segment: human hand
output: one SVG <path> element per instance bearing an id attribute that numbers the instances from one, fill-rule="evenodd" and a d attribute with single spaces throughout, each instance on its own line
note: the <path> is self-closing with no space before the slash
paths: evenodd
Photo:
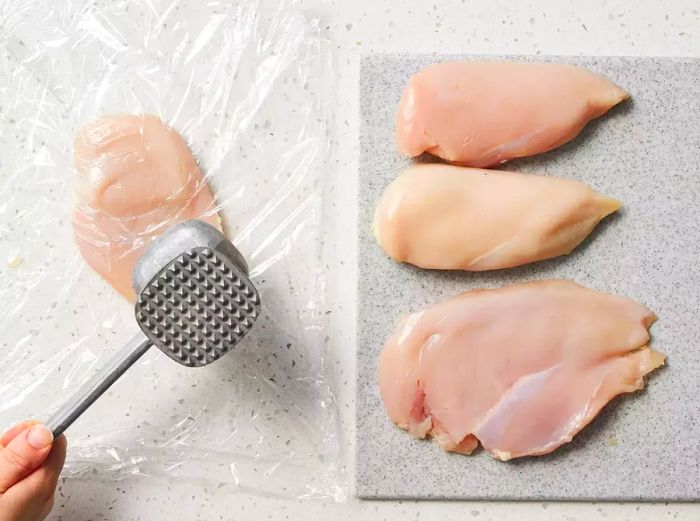
<path id="1" fill-rule="evenodd" d="M 27 421 L 19 424 L 11 429 L 0 438 L 0 521 L 39 521 L 44 519 L 52 509 L 57 481 L 65 460 L 67 443 L 65 437 L 61 436 L 54 441 L 51 431 L 37 421 Z"/>

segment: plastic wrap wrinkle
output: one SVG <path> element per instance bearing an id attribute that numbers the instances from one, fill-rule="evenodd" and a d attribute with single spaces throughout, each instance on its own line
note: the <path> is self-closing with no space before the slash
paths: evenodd
<path id="1" fill-rule="evenodd" d="M 229 483 L 247 491 L 296 497 L 343 497 L 345 488 L 339 472 L 340 437 L 332 377 L 325 350 L 326 270 L 321 253 L 323 172 L 328 149 L 330 58 L 316 21 L 308 19 L 295 2 L 97 1 L 14 0 L 0 4 L 0 251 L 6 252 L 0 267 L 0 289 L 3 362 L 0 366 L 0 428 L 27 417 L 45 418 L 102 364 L 135 330 L 132 306 L 84 263 L 70 229 L 74 190 L 73 139 L 81 127 L 103 116 L 152 113 L 180 134 L 189 146 L 213 194 L 225 231 L 247 259 L 264 308 L 256 327 L 235 352 L 203 370 L 182 368 L 154 350 L 135 366 L 69 430 L 70 451 L 64 475 L 75 479 L 96 473 L 117 480 L 134 475 Z"/>

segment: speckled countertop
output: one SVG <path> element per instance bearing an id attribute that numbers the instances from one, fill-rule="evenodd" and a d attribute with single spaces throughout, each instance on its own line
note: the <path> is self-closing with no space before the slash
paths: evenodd
<path id="1" fill-rule="evenodd" d="M 360 54 L 374 52 L 407 52 L 430 53 L 637 55 L 700 56 L 700 4 L 695 0 L 676 0 L 671 2 L 614 0 L 521 2 L 492 0 L 407 1 L 371 0 L 306 0 L 302 3 L 320 17 L 335 49 L 338 127 L 334 142 L 335 194 L 345 195 L 332 203 L 337 229 L 354 230 L 356 223 L 356 188 L 358 141 L 358 78 Z M 352 500 L 346 503 L 277 499 L 205 488 L 194 491 L 174 483 L 137 478 L 116 484 L 95 479 L 89 482 L 68 482 L 61 484 L 52 520 L 129 520 L 302 519 L 400 519 L 555 520 L 612 519 L 617 520 L 700 519 L 700 505 L 662 504 L 503 503 L 367 502 Z M 337 281 L 342 297 L 335 306 L 331 338 L 342 359 L 340 404 L 348 440 L 352 439 L 354 417 L 355 262 L 355 233 L 344 233 L 328 238 L 336 243 L 340 257 L 351 260 L 340 265 Z"/>

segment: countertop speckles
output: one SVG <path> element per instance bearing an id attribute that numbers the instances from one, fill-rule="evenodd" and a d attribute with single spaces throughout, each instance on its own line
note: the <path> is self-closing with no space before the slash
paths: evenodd
<path id="1" fill-rule="evenodd" d="M 356 255 L 356 230 L 359 106 L 358 92 L 359 54 L 377 52 L 624 55 L 700 56 L 700 23 L 697 0 L 677 0 L 672 2 L 613 0 L 576 1 L 548 0 L 513 2 L 486 0 L 446 0 L 427 2 L 420 0 L 300 0 L 312 15 L 319 15 L 335 56 L 336 104 L 337 129 L 332 138 L 333 159 L 328 164 L 334 196 L 327 201 L 328 217 L 337 232 L 330 232 L 326 242 L 344 262 L 338 265 L 336 277 L 329 282 L 337 287 L 338 300 L 332 315 L 328 344 L 340 360 L 337 373 L 344 374 L 338 399 L 348 455 L 353 450 L 355 373 Z M 240 490 L 194 487 L 137 477 L 116 484 L 93 474 L 90 481 L 69 481 L 62 483 L 50 521 L 124 521 L 173 519 L 178 521 L 246 519 L 252 521 L 272 520 L 369 520 L 422 519 L 494 521 L 548 521 L 573 520 L 657 521 L 661 519 L 697 520 L 700 516 L 700 506 L 684 504 L 504 503 L 474 502 L 351 501 L 343 504 L 325 501 L 283 500 L 252 495 Z M 15 142 L 16 126 L 0 127 L 0 138 Z M 176 18 L 191 15 L 175 5 Z"/>

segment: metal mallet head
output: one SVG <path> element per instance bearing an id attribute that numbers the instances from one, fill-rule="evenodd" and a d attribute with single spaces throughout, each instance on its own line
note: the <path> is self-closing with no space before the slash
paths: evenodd
<path id="1" fill-rule="evenodd" d="M 200 221 L 188 221 L 175 226 L 153 244 L 140 260 L 134 272 L 134 287 L 140 290 L 135 310 L 136 318 L 142 330 L 153 344 L 175 361 L 184 365 L 198 367 L 214 362 L 234 347 L 250 330 L 260 313 L 260 297 L 247 275 L 247 267 L 241 255 L 229 241 L 214 228 Z M 164 266 L 158 261 L 177 250 L 181 251 Z M 163 266 L 147 283 L 142 283 L 157 265 Z M 182 253 L 184 245 L 191 246 Z"/>
<path id="2" fill-rule="evenodd" d="M 138 295 L 135 310 L 136 319 L 142 331 L 135 336 L 94 376 L 45 423 L 57 437 L 69 426 L 137 360 L 153 345 L 180 364 L 191 367 L 205 366 L 215 361 L 235 347 L 251 328 L 260 314 L 260 298 L 248 275 L 248 268 L 241 254 L 217 229 L 201 221 L 187 221 L 173 227 L 152 243 L 139 260 L 133 272 L 133 285 Z"/>

